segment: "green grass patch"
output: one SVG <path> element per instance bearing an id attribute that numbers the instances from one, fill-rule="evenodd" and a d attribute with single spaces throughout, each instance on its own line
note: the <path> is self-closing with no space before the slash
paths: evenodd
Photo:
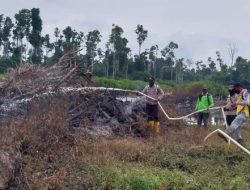
<path id="1" fill-rule="evenodd" d="M 3 74 L 0 74 L 0 81 L 5 79 L 5 78 Z"/>
<path id="2" fill-rule="evenodd" d="M 201 87 L 203 86 L 207 86 L 210 94 L 212 94 L 214 96 L 225 98 L 227 97 L 228 93 L 227 87 L 221 84 L 211 81 L 194 81 L 196 82 L 183 83 L 176 87 L 188 89 L 194 89 L 198 91 L 201 91 Z"/>
<path id="3" fill-rule="evenodd" d="M 111 189 L 120 190 L 118 189 L 129 190 L 144 190 L 165 189 L 182 189 L 186 184 L 187 186 L 187 181 L 180 175 L 174 172 L 172 172 L 166 169 L 163 170 L 151 168 L 147 168 L 135 166 L 130 166 L 132 167 L 117 168 L 112 170 L 113 173 L 112 178 Z"/>
<path id="4" fill-rule="evenodd" d="M 94 77 L 93 81 L 99 86 L 111 88 L 119 88 L 123 89 L 138 90 L 143 89 L 147 83 L 143 81 L 135 80 L 118 79 L 114 79 L 105 77 Z"/>
<path id="5" fill-rule="evenodd" d="M 196 93 L 201 91 L 201 87 L 206 85 L 209 89 L 209 93 L 210 93 L 214 96 L 225 98 L 226 98 L 228 94 L 227 87 L 212 81 L 198 81 L 186 83 L 176 83 L 172 81 L 161 80 L 157 80 L 157 82 L 156 82 L 161 88 L 166 89 L 171 89 L 173 88 L 180 89 L 195 90 Z M 117 88 L 135 90 L 141 90 L 148 84 L 147 81 L 135 80 L 128 80 L 120 78 L 115 79 L 106 77 L 94 77 L 93 80 L 98 86 L 106 87 L 111 88 Z"/>
<path id="6" fill-rule="evenodd" d="M 141 90 L 148 84 L 147 81 L 124 79 L 114 79 L 106 77 L 94 77 L 93 80 L 98 86 L 113 88 L 117 88 L 135 90 Z M 177 85 L 173 82 L 166 81 L 162 80 L 157 80 L 157 84 L 162 88 L 164 89 L 168 89 L 173 87 Z"/>
<path id="7" fill-rule="evenodd" d="M 250 165 L 248 156 L 234 147 L 226 145 L 224 146 L 214 146 L 216 147 L 206 146 L 201 148 L 197 148 L 191 149 L 181 146 L 170 145 L 172 146 L 160 146 L 159 149 L 146 156 L 149 158 L 148 165 L 158 167 L 163 169 L 166 168 L 172 171 L 177 171 L 186 176 L 190 183 L 189 185 L 185 184 L 183 190 L 191 186 L 191 189 L 249 189 L 249 171 Z"/>
<path id="8" fill-rule="evenodd" d="M 87 189 L 97 189 L 128 190 L 139 190 L 172 189 L 181 189 L 185 188 L 194 187 L 196 183 L 190 184 L 191 182 L 177 172 L 171 171 L 167 169 L 145 167 L 140 165 L 127 163 L 126 165 L 120 166 L 115 165 L 111 167 L 102 165 L 78 165 L 78 168 L 74 170 L 74 177 L 67 179 L 67 183 L 70 183 L 72 189 L 77 189 L 77 187 L 84 187 Z M 77 182 L 73 184 L 72 181 Z M 77 177 L 79 180 L 74 179 Z"/>

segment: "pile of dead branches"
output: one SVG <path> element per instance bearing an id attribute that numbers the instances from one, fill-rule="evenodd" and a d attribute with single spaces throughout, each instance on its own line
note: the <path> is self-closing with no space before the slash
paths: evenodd
<path id="1" fill-rule="evenodd" d="M 79 51 L 70 51 L 61 58 L 58 63 L 52 66 L 48 66 L 36 65 L 27 63 L 19 65 L 15 69 L 11 69 L 6 73 L 5 80 L 1 82 L 0 87 L 0 99 L 4 100 L 15 99 L 22 99 L 26 97 L 30 97 L 39 94 L 50 91 L 56 91 L 59 87 L 64 86 L 77 86 L 83 85 L 79 80 L 79 74 L 81 74 L 83 80 L 89 80 L 84 76 L 84 72 L 82 69 L 83 64 L 84 64 L 82 60 L 76 60 L 74 58 L 75 54 Z M 75 60 L 73 63 L 72 59 Z"/>
<path id="2" fill-rule="evenodd" d="M 99 135 L 105 136 L 102 132 L 106 132 L 107 136 L 118 135 L 122 135 L 134 132 L 133 129 L 137 128 L 137 124 L 142 123 L 142 122 L 146 116 L 143 102 L 140 100 L 132 102 L 128 102 L 117 99 L 118 94 L 112 93 L 108 91 L 91 91 L 84 94 L 78 96 L 72 95 L 68 96 L 69 101 L 68 107 L 69 127 L 73 128 L 81 126 L 88 126 L 88 133 L 98 133 L 95 135 Z"/>
<path id="3" fill-rule="evenodd" d="M 60 99 L 65 106 L 60 111 L 66 115 L 69 129 L 75 129 L 79 127 L 85 128 L 88 133 L 107 136 L 111 136 L 117 134 L 126 134 L 132 131 L 133 126 L 142 121 L 145 116 L 145 113 L 142 107 L 143 103 L 137 106 L 130 102 L 125 102 L 116 98 L 122 96 L 113 92 L 107 91 L 92 90 L 81 88 L 83 86 L 94 85 L 84 74 L 82 67 L 84 61 L 75 59 L 77 51 L 72 51 L 62 56 L 58 63 L 52 66 L 48 66 L 29 64 L 22 64 L 14 69 L 9 70 L 4 79 L 0 85 L 0 124 L 12 121 L 18 119 L 23 119 L 31 116 L 39 118 L 41 114 L 47 111 L 48 107 L 56 104 Z"/>

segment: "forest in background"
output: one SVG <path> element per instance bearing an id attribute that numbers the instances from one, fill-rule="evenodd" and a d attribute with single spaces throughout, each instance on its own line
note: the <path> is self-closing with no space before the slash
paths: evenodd
<path id="1" fill-rule="evenodd" d="M 173 96 L 168 96 L 163 103 L 165 109 L 171 116 L 176 117 L 181 115 L 182 111 L 191 105 L 190 99 L 186 99 L 187 95 L 195 97 L 195 93 L 204 84 L 208 86 L 210 93 L 218 97 L 223 94 L 227 95 L 226 85 L 236 82 L 240 82 L 250 88 L 250 64 L 249 60 L 239 56 L 236 45 L 232 44 L 228 46 L 230 63 L 224 61 L 219 51 L 204 61 L 180 58 L 176 55 L 176 51 L 182 45 L 172 41 L 161 50 L 157 44 L 150 47 L 143 47 L 149 33 L 142 25 L 136 25 L 134 31 L 137 36 L 134 40 L 138 42 L 138 53 L 134 54 L 128 46 L 128 41 L 124 35 L 124 31 L 119 25 L 113 25 L 107 43 L 103 41 L 102 34 L 97 30 L 83 32 L 74 30 L 71 26 L 64 28 L 57 28 L 50 34 L 43 34 L 43 24 L 39 9 L 21 9 L 13 18 L 0 14 L 0 80 L 1 92 L 0 103 L 2 108 L 6 105 L 10 105 L 13 112 L 8 109 L 6 114 L 0 113 L 1 117 L 10 119 L 0 122 L 1 147 L 0 156 L 0 189 L 44 189 L 48 190 L 65 189 L 110 189 L 143 190 L 190 189 L 194 190 L 207 189 L 248 190 L 250 186 L 250 160 L 248 155 L 238 149 L 215 136 L 204 143 L 204 137 L 211 131 L 219 127 L 224 130 L 224 126 L 212 126 L 207 130 L 200 129 L 181 121 L 172 121 L 162 118 L 161 123 L 163 134 L 155 136 L 140 113 L 145 115 L 143 111 L 135 112 L 126 120 L 130 123 L 124 122 L 122 110 L 127 107 L 114 99 L 118 94 L 107 92 L 103 93 L 87 91 L 66 94 L 59 91 L 51 93 L 51 87 L 59 87 L 64 81 L 67 87 L 77 86 L 79 81 L 73 77 L 69 77 L 77 67 L 78 63 L 84 63 L 82 69 L 92 68 L 94 74 L 93 81 L 96 85 L 113 88 L 134 89 L 142 89 L 146 84 L 145 79 L 150 75 L 156 76 L 157 81 L 164 90 L 173 89 Z M 250 133 L 247 127 L 242 127 L 243 137 L 249 137 Z M 74 58 L 68 59 L 65 55 L 72 51 L 76 53 L 70 55 Z M 79 122 L 79 127 L 70 128 L 74 123 L 69 121 Z M 187 107 L 179 107 L 177 103 L 186 102 Z M 250 140 L 246 138 L 246 148 L 250 148 Z M 106 43 L 106 47 L 101 50 L 100 45 Z M 62 62 L 62 56 L 67 60 Z M 114 134 L 109 137 L 104 134 Z"/>
<path id="2" fill-rule="evenodd" d="M 165 80 L 176 83 L 183 83 L 195 81 L 210 81 L 224 85 L 228 85 L 238 81 L 250 89 L 250 61 L 238 55 L 238 50 L 235 44 L 228 45 L 228 53 L 231 63 L 226 63 L 222 58 L 221 53 L 217 51 L 205 60 L 198 60 L 186 59 L 176 56 L 175 52 L 179 48 L 179 44 L 172 41 L 161 50 L 157 44 L 147 47 L 143 47 L 144 43 L 147 39 L 149 31 L 139 24 L 136 26 L 134 31 L 138 37 L 134 39 L 138 44 L 138 53 L 133 53 L 128 45 L 128 41 L 124 35 L 124 29 L 113 23 L 110 33 L 108 41 L 103 49 L 99 48 L 102 41 L 102 35 L 99 30 L 87 31 L 77 31 L 70 26 L 63 28 L 55 28 L 54 33 L 42 35 L 43 23 L 39 8 L 33 8 L 31 9 L 23 9 L 14 15 L 14 19 L 8 16 L 0 15 L 0 73 L 4 73 L 10 68 L 17 67 L 19 64 L 26 63 L 48 65 L 52 65 L 58 62 L 59 58 L 66 52 L 76 49 L 81 49 L 71 64 L 73 64 L 80 60 L 84 61 L 83 69 L 91 68 L 95 76 L 130 79 L 133 80 L 145 80 L 149 75 L 153 75 L 158 79 Z"/>

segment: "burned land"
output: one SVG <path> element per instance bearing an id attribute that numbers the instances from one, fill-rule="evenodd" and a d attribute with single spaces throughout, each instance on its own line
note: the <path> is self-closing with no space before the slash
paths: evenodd
<path id="1" fill-rule="evenodd" d="M 168 121 L 161 113 L 160 118 L 162 126 L 162 135 L 155 136 L 146 122 L 145 106 L 143 100 L 135 95 L 127 92 L 120 92 L 105 90 L 93 90 L 87 86 L 96 87 L 94 83 L 87 78 L 82 71 L 81 61 L 77 61 L 73 64 L 68 63 L 74 51 L 63 56 L 56 65 L 46 67 L 37 65 L 23 64 L 14 69 L 10 70 L 0 84 L 0 130 L 1 138 L 0 143 L 1 147 L 0 154 L 0 189 L 151 189 L 249 189 L 250 174 L 250 161 L 248 157 L 237 149 L 224 143 L 216 137 L 204 145 L 203 139 L 209 131 L 197 129 L 193 126 L 188 126 L 182 121 Z M 197 90 L 188 89 L 184 92 L 179 90 L 173 91 L 174 95 L 165 97 L 162 101 L 163 106 L 170 116 L 179 116 L 192 111 L 197 94 L 191 94 Z M 246 137 L 250 133 L 244 129 L 243 132 Z"/>

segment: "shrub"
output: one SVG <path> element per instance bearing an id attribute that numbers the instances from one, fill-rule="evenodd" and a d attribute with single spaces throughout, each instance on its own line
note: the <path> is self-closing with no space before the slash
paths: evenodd
<path id="1" fill-rule="evenodd" d="M 2 58 L 4 57 L 0 58 L 0 73 L 4 73 L 9 69 L 7 68 L 12 68 L 16 66 L 15 62 L 11 59 L 7 58 Z"/>
<path id="2" fill-rule="evenodd" d="M 5 78 L 3 74 L 0 74 L 0 80 L 4 80 Z"/>
<path id="3" fill-rule="evenodd" d="M 191 82 L 187 84 L 183 84 L 182 86 L 184 86 L 187 91 L 193 95 L 198 95 L 201 91 L 202 86 L 207 86 L 210 94 L 211 93 L 214 97 L 215 96 L 222 98 L 226 98 L 228 93 L 226 87 L 220 84 L 216 83 L 212 81 L 199 81 L 195 82 Z"/>

